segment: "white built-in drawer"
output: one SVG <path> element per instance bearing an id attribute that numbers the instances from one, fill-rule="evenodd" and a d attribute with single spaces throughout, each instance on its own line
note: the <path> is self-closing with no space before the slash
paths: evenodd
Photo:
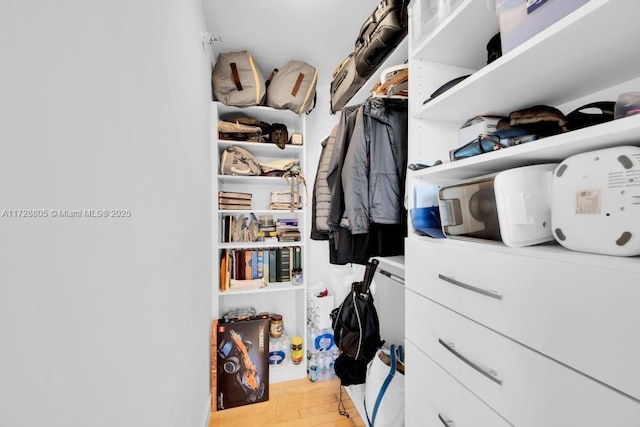
<path id="1" fill-rule="evenodd" d="M 427 241 L 408 239 L 406 250 L 407 267 L 405 287 L 421 294 L 634 397 L 640 400 L 640 342 L 640 260 L 570 252 L 561 248 L 508 248 L 490 244 L 481 244 L 449 240 Z"/>
<path id="2" fill-rule="evenodd" d="M 415 413 L 409 410 L 405 407 L 405 426 L 408 427 L 412 427 L 423 426 L 424 424 L 424 420 L 421 420 L 421 415 L 420 417 L 421 412 Z"/>
<path id="3" fill-rule="evenodd" d="M 511 425 L 436 364 L 410 342 L 406 342 L 406 364 L 405 389 L 406 405 L 405 418 L 406 426 L 444 427 L 447 421 L 452 422 L 451 426 L 460 427 L 507 427 Z"/>
<path id="4" fill-rule="evenodd" d="M 406 324 L 406 339 L 422 350 L 439 365 L 462 383 L 481 399 L 513 424 L 520 426 L 553 427 L 557 426 L 596 427 L 610 426 L 623 427 L 640 427 L 640 406 L 639 402 L 554 361 L 440 305 L 411 291 L 407 291 L 406 305 L 407 319 L 413 319 Z M 412 375 L 407 370 L 407 379 Z"/>

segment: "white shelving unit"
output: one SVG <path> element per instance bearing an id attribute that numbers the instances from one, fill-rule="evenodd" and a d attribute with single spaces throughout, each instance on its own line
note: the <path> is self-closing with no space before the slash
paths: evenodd
<path id="1" fill-rule="evenodd" d="M 290 191 L 290 185 L 283 177 L 220 175 L 220 154 L 231 145 L 239 146 L 247 150 L 264 162 L 287 158 L 299 159 L 302 170 L 306 172 L 306 128 L 305 117 L 299 116 L 288 110 L 278 110 L 261 106 L 244 108 L 230 107 L 217 102 L 212 102 L 212 134 L 214 138 L 212 150 L 214 208 L 213 225 L 213 244 L 218 258 L 223 250 L 234 249 L 249 249 L 301 247 L 303 276 L 307 268 L 307 256 L 303 238 L 308 234 L 305 219 L 306 212 L 303 208 L 294 211 L 269 209 L 271 191 Z M 295 285 L 290 281 L 269 283 L 265 288 L 246 290 L 234 290 L 220 291 L 219 282 L 219 258 L 214 260 L 213 313 L 219 318 L 232 309 L 245 306 L 254 306 L 258 312 L 278 313 L 283 316 L 284 327 L 289 337 L 300 336 L 306 339 L 306 281 L 301 285 Z M 292 242 L 223 242 L 221 236 L 221 220 L 226 215 L 243 215 L 248 218 L 252 215 L 272 215 L 275 221 L 279 218 L 297 218 L 302 241 Z M 271 143 L 218 140 L 217 123 L 219 118 L 225 119 L 239 116 L 252 117 L 268 123 L 281 123 L 287 126 L 289 134 L 300 132 L 303 136 L 303 146 L 287 145 L 283 150 Z M 252 193 L 252 208 L 247 210 L 218 210 L 217 192 L 228 191 Z M 270 367 L 270 382 L 273 383 L 306 377 L 306 364 L 294 365 L 288 361 L 280 365 Z"/>
<path id="2" fill-rule="evenodd" d="M 459 425 L 487 426 L 640 425 L 640 370 L 635 362 L 640 356 L 640 348 L 626 338 L 637 336 L 640 314 L 631 302 L 640 299 L 640 264 L 637 257 L 626 258 L 574 252 L 553 243 L 513 249 L 499 244 L 451 239 L 431 239 L 409 232 L 406 244 L 406 425 L 443 426 L 449 421 Z M 458 146 L 458 128 L 472 116 L 492 114 L 501 115 L 538 104 L 551 105 L 566 113 L 591 101 L 616 100 L 619 93 L 640 90 L 640 49 L 634 42 L 640 17 L 640 3 L 633 0 L 592 0 L 486 66 L 486 43 L 499 29 L 497 14 L 487 8 L 486 0 L 460 0 L 447 18 L 429 32 L 420 9 L 424 0 L 411 3 L 409 43 L 410 88 L 409 163 L 443 160 L 444 164 L 408 174 L 409 195 L 417 184 L 441 185 L 515 167 L 543 163 L 558 162 L 574 154 L 621 145 L 640 145 L 640 116 L 629 117 L 450 163 L 448 152 Z M 428 103 L 423 102 L 444 83 L 464 75 L 471 76 Z M 607 347 L 602 340 L 617 343 Z"/>

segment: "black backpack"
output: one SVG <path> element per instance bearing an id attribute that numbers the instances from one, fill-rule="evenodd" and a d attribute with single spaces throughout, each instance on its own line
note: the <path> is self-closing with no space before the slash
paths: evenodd
<path id="1" fill-rule="evenodd" d="M 380 337 L 379 320 L 374 303 L 374 299 L 369 289 L 378 261 L 374 259 L 368 263 L 364 282 L 353 282 L 351 291 L 340 306 L 333 310 L 331 314 L 335 345 L 341 350 L 341 354 L 336 361 L 334 367 L 337 375 L 341 380 L 342 385 L 358 384 L 365 382 L 366 366 L 373 358 L 376 352 L 384 342 Z"/>

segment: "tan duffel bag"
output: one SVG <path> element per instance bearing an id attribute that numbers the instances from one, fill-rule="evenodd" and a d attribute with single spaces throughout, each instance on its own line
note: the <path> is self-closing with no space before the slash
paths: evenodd
<path id="1" fill-rule="evenodd" d="M 304 62 L 295 60 L 291 60 L 285 64 L 282 68 L 274 70 L 267 87 L 266 105 L 276 109 L 288 109 L 298 114 L 308 113 L 315 107 L 316 91 L 316 86 L 318 75 L 318 71 L 312 66 Z"/>
<path id="2" fill-rule="evenodd" d="M 266 94 L 266 90 L 264 77 L 260 70 L 255 63 L 251 54 L 247 51 L 238 51 L 240 52 L 220 53 L 215 65 L 212 76 L 212 80 L 213 92 L 216 99 L 226 105 L 233 106 L 244 107 L 258 105 L 262 105 Z"/>

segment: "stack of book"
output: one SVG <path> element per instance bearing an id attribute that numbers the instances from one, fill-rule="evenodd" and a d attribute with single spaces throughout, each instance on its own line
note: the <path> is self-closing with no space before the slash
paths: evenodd
<path id="1" fill-rule="evenodd" d="M 279 241 L 283 242 L 287 242 L 300 241 L 301 237 L 300 232 L 298 228 L 298 218 L 281 218 L 276 221 L 275 227 L 277 236 Z"/>
<path id="2" fill-rule="evenodd" d="M 293 211 L 299 209 L 301 209 L 302 205 L 301 197 L 298 191 L 288 191 L 284 192 L 271 192 L 271 202 L 268 209 L 275 210 L 288 210 Z"/>
<path id="3" fill-rule="evenodd" d="M 260 215 L 258 221 L 258 225 L 257 240 L 265 242 L 276 242 L 278 241 L 276 233 L 276 229 L 273 217 L 272 215 Z"/>
<path id="4" fill-rule="evenodd" d="M 277 242 L 278 240 L 277 234 L 274 226 L 260 226 L 257 233 L 258 241 L 269 242 Z"/>
<path id="5" fill-rule="evenodd" d="M 219 210 L 251 210 L 251 204 L 252 194 L 248 193 L 236 192 L 220 191 L 218 194 Z"/>

